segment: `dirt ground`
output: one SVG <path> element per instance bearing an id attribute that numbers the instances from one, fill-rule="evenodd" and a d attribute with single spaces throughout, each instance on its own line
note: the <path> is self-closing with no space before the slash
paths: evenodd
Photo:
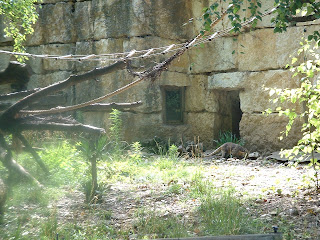
<path id="1" fill-rule="evenodd" d="M 320 239 L 320 193 L 316 192 L 314 187 L 307 187 L 315 184 L 307 177 L 310 173 L 303 164 L 292 168 L 285 163 L 261 159 L 254 160 L 214 159 L 190 159 L 186 161 L 202 161 L 198 163 L 206 169 L 205 178 L 215 182 L 217 187 L 233 186 L 241 196 L 251 199 L 246 207 L 257 217 L 266 220 L 266 232 L 273 232 L 273 226 L 277 226 L 280 232 L 290 233 L 292 239 Z M 175 214 L 182 217 L 187 221 L 193 221 L 192 211 L 200 202 L 192 199 L 182 202 L 178 200 L 183 196 L 177 194 L 171 195 L 165 194 L 171 182 L 158 185 L 117 183 L 110 185 L 103 197 L 102 203 L 93 205 L 96 215 L 90 210 L 86 209 L 83 203 L 84 195 L 79 192 L 71 192 L 69 196 L 62 199 L 57 202 L 60 222 L 75 219 L 79 221 L 95 223 L 93 217 L 101 216 L 101 212 L 105 211 L 108 224 L 120 229 L 131 225 L 137 220 L 136 209 L 143 207 L 156 210 L 164 215 L 169 214 Z M 134 233 L 130 238 L 135 239 Z M 182 186 L 188 184 L 181 182 Z M 201 233 L 192 233 L 196 235 Z"/>

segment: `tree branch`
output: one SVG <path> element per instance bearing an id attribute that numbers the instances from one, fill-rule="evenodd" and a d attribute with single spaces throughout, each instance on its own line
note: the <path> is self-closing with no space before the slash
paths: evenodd
<path id="1" fill-rule="evenodd" d="M 95 111 L 102 112 L 109 111 L 113 109 L 116 109 L 121 110 L 134 108 L 142 105 L 142 101 L 136 101 L 138 102 L 126 103 L 116 103 L 100 104 L 96 103 L 80 109 L 82 111 Z"/>
<path id="2" fill-rule="evenodd" d="M 29 130 L 40 131 L 45 130 L 56 131 L 77 132 L 85 132 L 91 134 L 99 135 L 100 134 L 105 134 L 105 129 L 91 126 L 89 125 L 84 125 L 79 123 L 77 124 L 73 124 L 53 123 L 27 123 L 23 124 L 20 124 L 15 127 L 21 131 Z"/>
<path id="3" fill-rule="evenodd" d="M 28 152 L 30 152 L 34 159 L 46 174 L 49 174 L 49 171 L 38 154 L 32 147 L 27 140 L 20 132 L 16 132 L 15 134 L 19 139 L 25 147 Z"/>
<path id="4" fill-rule="evenodd" d="M 27 171 L 19 164 L 14 160 L 12 158 L 12 153 L 9 146 L 7 144 L 2 134 L 0 134 L 0 159 L 3 164 L 10 172 L 11 175 L 13 172 L 24 178 L 36 183 L 39 187 L 42 187 L 41 183 L 36 179 Z"/>
<path id="5" fill-rule="evenodd" d="M 307 15 L 307 16 L 291 17 L 290 17 L 286 19 L 290 22 L 306 22 L 313 21 L 319 18 L 314 17 L 316 16 L 314 15 Z"/>
<path id="6" fill-rule="evenodd" d="M 14 118 L 18 113 L 21 110 L 40 98 L 61 90 L 66 88 L 77 83 L 79 83 L 99 76 L 110 73 L 114 71 L 122 69 L 125 67 L 125 63 L 122 61 L 120 61 L 106 67 L 98 68 L 92 70 L 83 74 L 79 75 L 71 75 L 70 77 L 63 81 L 58 82 L 46 87 L 39 90 L 27 96 L 13 105 L 8 109 L 4 112 L 0 118 L 0 125 L 4 124 Z"/>

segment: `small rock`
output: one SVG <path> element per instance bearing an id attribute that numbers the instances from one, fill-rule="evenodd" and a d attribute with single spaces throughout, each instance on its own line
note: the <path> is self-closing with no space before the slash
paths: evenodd
<path id="1" fill-rule="evenodd" d="M 254 202 L 261 204 L 267 202 L 266 199 L 258 199 Z"/>
<path id="2" fill-rule="evenodd" d="M 289 209 L 289 214 L 292 216 L 298 216 L 299 215 L 299 211 L 296 207 L 292 207 L 294 208 Z"/>
<path id="3" fill-rule="evenodd" d="M 133 240 L 138 239 L 138 235 L 137 234 L 133 234 L 129 236 L 129 240 Z"/>
<path id="4" fill-rule="evenodd" d="M 264 214 L 260 216 L 260 219 L 264 220 L 268 220 L 266 221 L 271 220 L 272 220 L 272 218 L 270 214 Z"/>
<path id="5" fill-rule="evenodd" d="M 256 159 L 261 155 L 257 152 L 253 152 L 248 155 L 248 159 Z"/>
<path id="6" fill-rule="evenodd" d="M 277 216 L 278 214 L 278 212 L 276 210 L 269 213 L 271 214 L 269 215 L 273 216 Z"/>

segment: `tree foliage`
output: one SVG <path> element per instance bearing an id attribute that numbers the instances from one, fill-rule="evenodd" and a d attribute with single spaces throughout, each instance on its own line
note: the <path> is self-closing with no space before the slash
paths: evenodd
<path id="1" fill-rule="evenodd" d="M 283 151 L 283 154 L 292 159 L 297 157 L 299 161 L 311 155 L 310 167 L 311 165 L 314 170 L 314 179 L 317 189 L 320 189 L 319 176 L 320 164 L 319 159 L 315 158 L 315 153 L 320 151 L 320 103 L 320 64 L 319 41 L 313 41 L 311 42 L 306 40 L 301 43 L 301 47 L 297 53 L 297 57 L 293 57 L 291 64 L 287 66 L 293 73 L 293 77 L 298 76 L 300 80 L 299 87 L 292 89 L 270 89 L 270 95 L 272 96 L 277 95 L 273 102 L 281 102 L 299 103 L 303 107 L 303 111 L 292 108 L 283 109 L 282 107 L 279 107 L 275 110 L 279 111 L 279 115 L 284 115 L 288 117 L 289 121 L 283 134 L 287 136 L 294 122 L 297 119 L 303 122 L 301 127 L 302 137 L 295 146 L 291 149 Z M 308 56 L 308 59 L 299 64 L 298 63 L 299 56 Z M 268 109 L 267 112 L 271 113 L 272 109 Z"/>
<path id="2" fill-rule="evenodd" d="M 320 2 L 316 0 L 274 0 L 274 7 L 277 7 L 271 20 L 275 33 L 280 33 L 286 30 L 288 26 L 292 26 L 299 22 L 306 22 L 315 20 L 320 18 Z M 231 32 L 240 32 L 242 27 L 240 22 L 247 21 L 247 16 L 241 17 L 241 12 L 249 12 L 249 18 L 256 17 L 252 22 L 252 27 L 255 28 L 259 20 L 262 20 L 262 10 L 264 7 L 261 0 L 222 0 L 233 5 L 227 10 L 228 17 L 233 28 Z M 202 16 L 203 24 L 203 30 L 200 32 L 203 34 L 212 29 L 210 28 L 214 18 L 221 17 L 221 12 L 218 10 L 220 5 L 216 2 L 205 8 L 204 7 Z M 308 36 L 309 40 L 319 40 L 320 36 L 319 31 L 315 31 Z"/>
<path id="3" fill-rule="evenodd" d="M 39 0 L 0 0 L 0 15 L 2 15 L 6 26 L 4 30 L 7 37 L 12 37 L 14 42 L 14 52 L 25 52 L 25 48 L 24 48 L 23 44 L 26 39 L 26 35 L 34 33 L 33 24 L 38 20 L 38 13 L 36 12 L 36 8 L 35 4 Z M 27 57 L 18 56 L 18 61 L 23 61 Z"/>

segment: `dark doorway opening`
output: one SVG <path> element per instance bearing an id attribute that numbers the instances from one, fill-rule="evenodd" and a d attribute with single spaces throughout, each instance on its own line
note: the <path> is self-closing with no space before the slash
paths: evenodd
<path id="1" fill-rule="evenodd" d="M 240 102 L 239 91 L 232 91 L 228 94 L 230 94 L 231 114 L 232 128 L 232 132 L 236 137 L 240 138 L 240 123 L 242 116 L 243 112 L 241 110 L 240 106 Z"/>
<path id="2" fill-rule="evenodd" d="M 221 130 L 222 132 L 226 132 L 226 131 L 230 132 L 238 138 L 240 138 L 240 123 L 242 116 L 243 112 L 241 111 L 240 104 L 239 90 L 234 90 L 232 91 L 219 91 L 220 99 L 219 99 L 220 104 L 221 124 Z"/>

